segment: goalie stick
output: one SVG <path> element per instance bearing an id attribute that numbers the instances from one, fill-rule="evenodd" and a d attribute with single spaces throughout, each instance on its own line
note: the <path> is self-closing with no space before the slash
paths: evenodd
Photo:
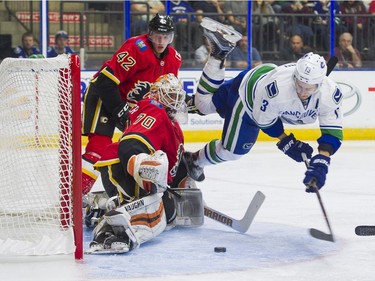
<path id="1" fill-rule="evenodd" d="M 242 219 L 238 220 L 233 218 L 214 209 L 206 205 L 204 207 L 204 214 L 205 216 L 214 220 L 239 232 L 244 233 L 248 230 L 254 218 L 265 199 L 265 195 L 261 192 L 257 191 L 246 211 Z"/>
<path id="2" fill-rule="evenodd" d="M 365 225 L 360 225 L 356 227 L 355 230 L 356 235 L 361 236 L 374 236 L 375 234 L 375 226 Z"/>
<path id="3" fill-rule="evenodd" d="M 316 186 L 314 181 L 313 181 L 311 186 L 314 190 L 316 194 L 327 225 L 329 230 L 329 234 L 323 232 L 319 230 L 311 227 L 309 231 L 311 236 L 317 239 L 333 242 L 335 242 L 332 231 L 331 226 L 329 222 L 328 217 L 326 212 L 320 195 L 319 190 Z M 309 168 L 309 164 L 308 159 L 305 153 L 302 153 L 302 157 L 306 166 L 306 168 Z"/>

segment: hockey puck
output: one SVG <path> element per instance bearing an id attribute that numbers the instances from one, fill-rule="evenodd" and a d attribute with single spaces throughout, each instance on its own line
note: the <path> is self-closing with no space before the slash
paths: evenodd
<path id="1" fill-rule="evenodd" d="M 215 252 L 220 253 L 226 252 L 226 247 L 215 247 L 214 250 Z"/>

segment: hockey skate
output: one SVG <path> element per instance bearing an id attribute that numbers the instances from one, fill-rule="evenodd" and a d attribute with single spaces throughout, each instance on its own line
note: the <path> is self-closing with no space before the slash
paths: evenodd
<path id="1" fill-rule="evenodd" d="M 100 218 L 105 214 L 105 210 L 91 206 L 87 206 L 86 209 L 86 213 L 84 219 L 85 224 L 88 228 L 95 227 L 97 224 Z"/>
<path id="2" fill-rule="evenodd" d="M 193 153 L 191 152 L 184 152 L 183 159 L 184 162 L 187 170 L 188 175 L 194 180 L 200 182 L 204 180 L 205 178 L 204 172 L 203 168 L 196 164 L 196 161 L 198 157 L 198 152 Z"/>
<path id="3" fill-rule="evenodd" d="M 99 220 L 106 212 L 116 208 L 119 205 L 117 196 L 109 198 L 105 192 L 91 192 L 83 196 L 83 201 L 85 201 L 86 211 L 84 221 L 86 226 L 90 228 L 96 226 Z"/>
<path id="4" fill-rule="evenodd" d="M 231 27 L 220 23 L 210 18 L 204 17 L 200 25 L 204 28 L 204 36 L 209 40 L 211 47 L 211 56 L 219 60 L 223 61 L 230 53 L 235 48 L 236 44 L 242 37 L 242 35 Z"/>
<path id="5" fill-rule="evenodd" d="M 129 252 L 131 243 L 130 239 L 126 235 L 121 237 L 117 236 L 110 232 L 103 232 L 90 243 L 89 248 L 85 253 L 88 254 L 99 254 L 97 255 L 106 254 L 120 254 Z"/>

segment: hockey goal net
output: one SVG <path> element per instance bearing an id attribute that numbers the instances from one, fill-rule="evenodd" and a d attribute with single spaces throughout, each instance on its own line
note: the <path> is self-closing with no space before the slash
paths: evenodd
<path id="1" fill-rule="evenodd" d="M 79 58 L 74 55 L 61 55 L 56 58 L 40 59 L 21 59 L 5 58 L 0 65 L 0 207 L 0 256 L 54 255 L 75 253 L 77 259 L 82 258 L 82 223 L 81 172 L 80 95 L 80 79 Z"/>

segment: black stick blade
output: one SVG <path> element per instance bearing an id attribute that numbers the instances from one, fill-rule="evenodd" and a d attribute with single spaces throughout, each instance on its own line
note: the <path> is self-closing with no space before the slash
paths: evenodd
<path id="1" fill-rule="evenodd" d="M 332 56 L 327 63 L 327 71 L 326 76 L 330 76 L 329 75 L 332 71 L 336 65 L 338 61 L 338 58 L 334 56 Z"/>
<path id="2" fill-rule="evenodd" d="M 361 236 L 374 236 L 375 234 L 375 226 L 364 225 L 360 225 L 355 228 L 355 231 L 356 235 Z"/>
<path id="3" fill-rule="evenodd" d="M 323 240 L 331 242 L 335 242 L 334 238 L 332 234 L 327 234 L 319 230 L 312 228 L 310 230 L 310 235 L 315 238 L 321 240 Z"/>

